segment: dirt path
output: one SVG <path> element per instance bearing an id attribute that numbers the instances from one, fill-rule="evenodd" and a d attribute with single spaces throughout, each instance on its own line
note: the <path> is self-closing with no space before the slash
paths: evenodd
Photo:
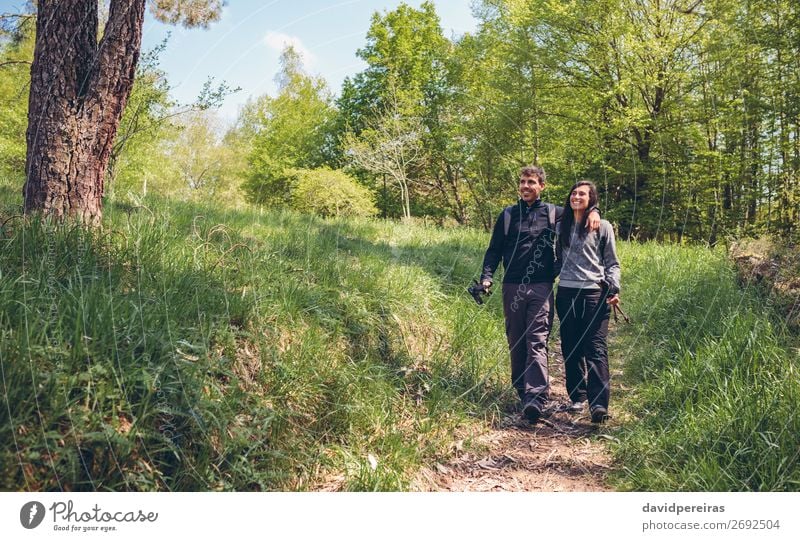
<path id="1" fill-rule="evenodd" d="M 588 411 L 578 414 L 556 411 L 532 426 L 518 413 L 507 414 L 485 434 L 478 438 L 478 451 L 457 451 L 457 457 L 445 464 L 436 464 L 421 471 L 417 484 L 420 490 L 461 492 L 468 491 L 610 491 L 604 480 L 611 466 L 611 459 L 601 437 L 608 428 L 597 428 L 591 424 Z M 559 345 L 555 343 L 551 349 L 550 367 L 551 387 L 549 409 L 569 403 L 564 386 L 563 363 L 560 356 L 552 355 L 553 351 L 558 351 Z"/>

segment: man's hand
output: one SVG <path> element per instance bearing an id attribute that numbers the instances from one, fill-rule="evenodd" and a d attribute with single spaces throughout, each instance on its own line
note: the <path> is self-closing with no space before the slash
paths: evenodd
<path id="1" fill-rule="evenodd" d="M 589 231 L 593 232 L 598 230 L 600 226 L 600 220 L 601 220 L 599 211 L 594 207 L 590 212 L 588 217 L 586 226 Z"/>
<path id="2" fill-rule="evenodd" d="M 606 299 L 607 304 L 611 306 L 615 306 L 619 305 L 620 299 L 618 294 L 614 294 L 616 295 L 611 296 Z"/>

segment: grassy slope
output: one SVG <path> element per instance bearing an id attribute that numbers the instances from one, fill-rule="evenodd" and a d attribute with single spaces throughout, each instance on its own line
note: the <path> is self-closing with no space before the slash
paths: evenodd
<path id="1" fill-rule="evenodd" d="M 123 210 L 108 208 L 108 230 L 89 239 L 77 229 L 54 229 L 9 222 L 0 258 L 0 352 L 8 407 L 0 411 L 2 488 L 141 489 L 303 489 L 324 487 L 362 489 L 404 489 L 419 463 L 445 452 L 455 433 L 504 406 L 506 355 L 498 307 L 477 311 L 463 289 L 479 258 L 483 234 L 367 222 L 324 221 L 307 215 L 219 211 L 176 204 L 170 208 Z"/>
<path id="2" fill-rule="evenodd" d="M 0 363 L 5 407 L 0 410 L 0 489 L 56 489 L 405 489 L 419 464 L 446 454 L 454 439 L 514 401 L 507 388 L 507 356 L 498 296 L 480 310 L 462 290 L 479 266 L 486 234 L 368 221 L 326 221 L 296 214 L 223 211 L 174 203 L 145 209 L 107 208 L 107 230 L 90 238 L 78 230 L 45 228 L 12 220 L 3 231 L 0 259 Z M 637 390 L 624 401 L 640 418 L 619 430 L 620 487 L 653 490 L 792 489 L 798 480 L 795 407 L 798 402 L 795 359 L 790 360 L 753 295 L 740 293 L 723 256 L 704 249 L 622 245 L 626 307 L 638 324 L 619 330 L 613 350 L 616 359 L 626 358 L 627 384 Z"/>
<path id="3" fill-rule="evenodd" d="M 723 252 L 700 248 L 648 244 L 643 246 L 623 245 L 621 257 L 625 265 L 625 298 L 637 325 L 619 333 L 615 348 L 617 357 L 625 360 L 626 381 L 635 388 L 624 404 L 638 418 L 624 427 L 616 452 L 622 468 L 617 479 L 621 487 L 638 490 L 681 491 L 796 490 L 800 488 L 800 450 L 796 440 L 800 430 L 800 386 L 796 338 L 787 333 L 773 311 L 754 290 L 742 290 L 736 285 L 735 271 Z"/>

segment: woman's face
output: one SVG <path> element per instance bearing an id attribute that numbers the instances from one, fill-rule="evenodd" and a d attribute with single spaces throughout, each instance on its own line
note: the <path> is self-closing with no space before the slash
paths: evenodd
<path id="1" fill-rule="evenodd" d="M 581 185 L 573 190 L 570 197 L 570 205 L 573 210 L 586 210 L 588 207 L 590 196 L 590 190 L 589 186 Z"/>

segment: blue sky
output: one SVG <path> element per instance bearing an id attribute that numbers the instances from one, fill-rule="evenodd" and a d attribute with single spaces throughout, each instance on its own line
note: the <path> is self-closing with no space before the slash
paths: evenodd
<path id="1" fill-rule="evenodd" d="M 175 97 L 182 102 L 193 101 L 209 76 L 225 81 L 232 87 L 242 87 L 240 92 L 228 98 L 219 113 L 229 122 L 235 118 L 239 106 L 249 97 L 275 92 L 274 77 L 277 70 L 280 50 L 287 41 L 304 53 L 307 72 L 325 77 L 333 91 L 337 93 L 344 78 L 363 69 L 365 65 L 355 54 L 363 44 L 373 12 L 391 10 L 401 4 L 400 0 L 229 0 L 221 20 L 207 29 L 185 29 L 158 23 L 148 16 L 144 28 L 143 49 L 153 48 L 171 33 L 167 48 L 161 57 L 161 66 L 167 73 Z M 471 13 L 471 0 L 434 0 L 446 36 L 458 35 L 475 30 L 477 24 Z M 0 0 L 0 12 L 17 12 L 25 2 Z M 418 7 L 423 0 L 405 0 L 407 4 Z"/>

